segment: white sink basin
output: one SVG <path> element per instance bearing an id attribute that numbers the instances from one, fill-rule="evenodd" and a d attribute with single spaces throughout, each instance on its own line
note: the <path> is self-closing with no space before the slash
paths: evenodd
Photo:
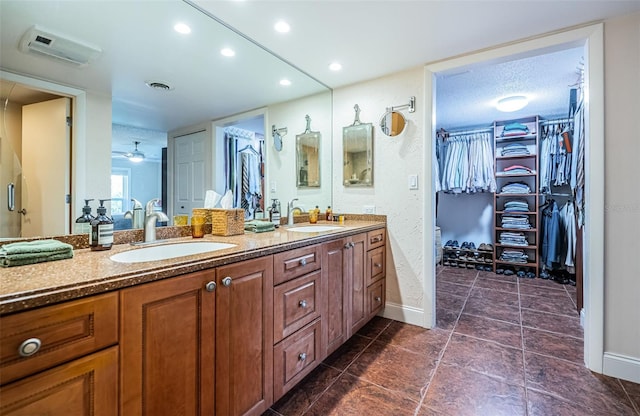
<path id="1" fill-rule="evenodd" d="M 288 227 L 287 231 L 298 232 L 309 233 L 320 232 L 335 231 L 344 228 L 339 226 L 325 225 L 309 225 L 307 226 L 300 226 L 289 228 Z"/>
<path id="2" fill-rule="evenodd" d="M 168 244 L 134 249 L 116 254 L 110 257 L 111 260 L 122 263 L 132 263 L 154 261 L 210 252 L 230 248 L 236 246 L 235 244 L 222 243 L 216 242 L 185 242 L 183 243 Z"/>

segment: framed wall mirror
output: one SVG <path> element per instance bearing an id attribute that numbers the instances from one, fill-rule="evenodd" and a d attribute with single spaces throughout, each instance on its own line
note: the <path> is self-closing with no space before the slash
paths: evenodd
<path id="1" fill-rule="evenodd" d="M 315 132 L 311 131 L 310 124 L 311 120 L 309 115 L 306 115 L 306 127 L 305 132 L 296 136 L 296 161 L 297 183 L 297 188 L 316 187 L 320 187 L 320 147 L 321 137 L 320 132 Z"/>
<path id="2" fill-rule="evenodd" d="M 370 123 L 361 123 L 359 119 L 360 107 L 356 104 L 354 107 L 356 113 L 354 123 L 349 126 L 343 127 L 343 182 L 344 186 L 353 187 L 373 187 L 373 125 Z"/>
<path id="3" fill-rule="evenodd" d="M 380 123 L 380 127 L 383 133 L 388 136 L 393 137 L 401 134 L 404 130 L 406 126 L 406 120 L 404 116 L 401 112 L 395 111 L 387 111 L 382 117 Z"/>

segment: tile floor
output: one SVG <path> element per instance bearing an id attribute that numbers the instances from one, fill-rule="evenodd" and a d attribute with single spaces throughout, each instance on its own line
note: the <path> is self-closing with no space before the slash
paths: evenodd
<path id="1" fill-rule="evenodd" d="M 396 416 L 403 415 L 439 415 L 456 416 L 471 415 L 510 416 L 613 415 L 640 415 L 640 385 L 592 373 L 582 365 L 582 333 L 575 307 L 575 288 L 540 279 L 526 279 L 480 271 L 437 267 L 437 328 L 430 330 L 378 317 L 373 320 L 319 366 L 297 386 L 269 409 L 263 416 L 334 415 Z"/>

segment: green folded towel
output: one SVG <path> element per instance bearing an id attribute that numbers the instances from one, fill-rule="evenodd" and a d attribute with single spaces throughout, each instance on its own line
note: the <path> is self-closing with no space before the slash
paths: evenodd
<path id="1" fill-rule="evenodd" d="M 253 220 L 245 222 L 244 229 L 247 231 L 256 232 L 254 233 L 266 232 L 275 230 L 275 227 L 273 223 L 268 221 Z"/>
<path id="2" fill-rule="evenodd" d="M 67 259 L 73 257 L 73 247 L 69 244 L 64 243 L 56 240 L 48 239 L 50 240 L 39 240 L 28 242 L 20 242 L 3 245 L 0 249 L 0 266 L 5 267 L 17 266 L 57 260 Z"/>

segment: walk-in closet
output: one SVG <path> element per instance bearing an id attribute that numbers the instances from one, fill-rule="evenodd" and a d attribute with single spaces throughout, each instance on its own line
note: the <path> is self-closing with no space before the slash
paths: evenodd
<path id="1" fill-rule="evenodd" d="M 447 269 L 476 270 L 498 280 L 504 276 L 513 276 L 519 279 L 542 279 L 561 285 L 576 286 L 573 309 L 576 317 L 582 306 L 581 274 L 582 250 L 582 236 L 584 232 L 585 137 L 584 88 L 584 50 L 580 47 L 551 51 L 534 56 L 516 57 L 504 62 L 494 62 L 438 74 L 436 80 L 436 140 L 435 148 L 436 170 L 436 238 L 440 241 L 436 258 L 437 263 Z"/>

